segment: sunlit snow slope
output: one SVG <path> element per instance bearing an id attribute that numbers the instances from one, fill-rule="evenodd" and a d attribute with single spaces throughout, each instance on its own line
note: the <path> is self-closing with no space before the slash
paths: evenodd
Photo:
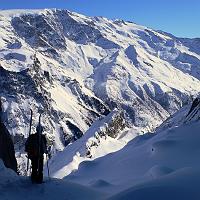
<path id="1" fill-rule="evenodd" d="M 162 199 L 193 199 L 195 200 L 200 198 L 199 186 L 200 180 L 200 161 L 198 160 L 200 149 L 199 145 L 200 141 L 200 136 L 199 132 L 200 128 L 199 117 L 199 112 L 194 113 L 199 106 L 199 104 L 194 106 L 188 116 L 189 107 L 184 111 L 182 110 L 173 117 L 171 119 L 173 122 L 169 128 L 169 121 L 164 123 L 162 127 L 155 132 L 136 137 L 120 150 L 111 154 L 105 156 L 91 161 L 85 161 L 80 164 L 78 169 L 73 172 L 68 176 L 65 177 L 65 179 L 97 189 L 101 191 L 107 191 L 113 197 L 110 199 L 132 199 L 133 197 L 138 200 L 155 199 L 157 200 Z M 192 119 L 188 121 L 188 117 Z"/>

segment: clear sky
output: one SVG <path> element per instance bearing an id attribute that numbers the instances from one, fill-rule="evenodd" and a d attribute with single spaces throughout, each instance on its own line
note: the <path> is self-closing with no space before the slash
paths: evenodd
<path id="1" fill-rule="evenodd" d="M 41 8 L 63 8 L 67 9 L 89 16 L 104 16 L 113 19 L 118 18 L 132 21 L 138 24 L 144 25 L 154 29 L 163 30 L 181 37 L 200 37 L 200 0 L 0 0 L 0 8 L 3 9 L 28 8 L 30 9 Z"/>

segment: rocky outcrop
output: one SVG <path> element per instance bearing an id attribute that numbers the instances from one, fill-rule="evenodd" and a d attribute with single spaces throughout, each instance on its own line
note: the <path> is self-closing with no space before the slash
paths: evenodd
<path id="1" fill-rule="evenodd" d="M 190 121 L 194 121 L 199 120 L 200 116 L 200 96 L 197 96 L 192 103 L 191 107 L 188 113 L 185 118 L 185 123 L 189 122 Z"/>
<path id="2" fill-rule="evenodd" d="M 6 127 L 3 123 L 4 122 L 0 121 L 0 159 L 2 159 L 4 163 L 4 164 L 7 168 L 11 168 L 12 169 L 16 172 L 17 172 L 17 160 L 16 162 L 14 147 L 13 142 L 9 133 Z M 1 104 L 0 102 L 0 113 L 2 113 L 2 109 Z"/>

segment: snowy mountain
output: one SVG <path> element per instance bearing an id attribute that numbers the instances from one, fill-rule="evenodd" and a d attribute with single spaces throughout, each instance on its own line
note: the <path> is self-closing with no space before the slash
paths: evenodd
<path id="1" fill-rule="evenodd" d="M 0 57 L 1 61 L 0 74 L 0 93 L 4 101 L 4 110 L 7 110 L 7 126 L 13 135 L 19 161 L 28 132 L 31 107 L 34 111 L 32 133 L 38 121 L 38 112 L 43 112 L 42 119 L 48 139 L 49 145 L 53 146 L 52 151 L 62 151 L 64 147 L 82 137 L 85 132 L 97 129 L 88 129 L 97 119 L 109 125 L 109 118 L 104 118 L 116 107 L 122 115 L 122 127 L 118 127 L 120 131 L 125 130 L 113 136 L 109 137 L 109 141 L 114 140 L 108 146 L 114 145 L 118 137 L 123 141 L 113 151 L 123 147 L 127 142 L 138 134 L 144 133 L 153 130 L 171 115 L 189 102 L 199 93 L 200 87 L 199 81 L 200 77 L 200 44 L 199 39 L 190 39 L 178 38 L 173 35 L 121 20 L 111 20 L 101 17 L 88 17 L 65 10 L 53 9 L 43 10 L 10 10 L 0 11 Z M 99 157 L 112 152 L 112 147 L 108 150 L 92 157 Z M 127 132 L 126 127 L 135 127 L 134 131 Z M 95 137 L 95 132 L 91 132 L 91 137 Z"/>

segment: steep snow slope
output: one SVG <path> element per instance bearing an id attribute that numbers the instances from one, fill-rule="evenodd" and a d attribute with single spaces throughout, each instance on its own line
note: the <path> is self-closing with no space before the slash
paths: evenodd
<path id="1" fill-rule="evenodd" d="M 65 146 L 81 137 L 98 118 L 106 115 L 116 107 L 125 111 L 124 117 L 130 126 L 152 130 L 180 108 L 191 100 L 191 96 L 196 95 L 200 90 L 199 78 L 200 48 L 198 39 L 193 40 L 177 38 L 169 34 L 120 20 L 111 20 L 100 17 L 88 17 L 65 10 L 53 9 L 43 10 L 22 10 L 0 11 L 0 57 L 1 61 L 0 74 L 0 95 L 4 97 L 4 106 L 8 113 L 7 125 L 13 134 L 17 150 L 21 153 L 24 143 L 24 139 L 28 132 L 28 123 L 30 115 L 29 108 L 34 109 L 33 132 L 38 120 L 38 111 L 44 111 L 42 119 L 49 143 L 53 147 L 53 151 L 63 150 Z"/>
<path id="2" fill-rule="evenodd" d="M 198 187 L 200 170 L 199 171 L 200 163 L 198 159 L 200 149 L 199 145 L 200 139 L 199 131 L 200 127 L 199 121 L 191 121 L 187 124 L 183 123 L 176 126 L 153 133 L 146 134 L 135 138 L 119 151 L 116 152 L 95 160 L 82 162 L 77 170 L 73 172 L 64 179 L 68 180 L 95 188 L 99 190 L 110 192 L 111 195 L 116 194 L 112 199 L 131 199 L 133 196 L 137 199 L 147 199 L 151 198 L 158 199 L 188 199 L 189 197 L 192 199 L 199 199 L 200 195 Z"/>
<path id="3" fill-rule="evenodd" d="M 110 153 L 117 151 L 122 148 L 134 137 L 139 134 L 140 129 L 135 127 L 135 129 L 131 131 L 127 130 L 124 130 L 125 124 L 122 113 L 121 113 L 116 109 L 104 118 L 96 121 L 89 129 L 84 135 L 84 136 L 72 144 L 66 147 L 63 151 L 58 153 L 51 159 L 49 163 L 51 171 L 51 176 L 55 177 L 62 178 L 73 172 L 73 171 L 78 169 L 80 163 L 84 161 L 90 161 L 95 159 L 99 157 L 102 157 Z M 46 176 L 47 174 L 47 170 L 46 168 Z"/>

